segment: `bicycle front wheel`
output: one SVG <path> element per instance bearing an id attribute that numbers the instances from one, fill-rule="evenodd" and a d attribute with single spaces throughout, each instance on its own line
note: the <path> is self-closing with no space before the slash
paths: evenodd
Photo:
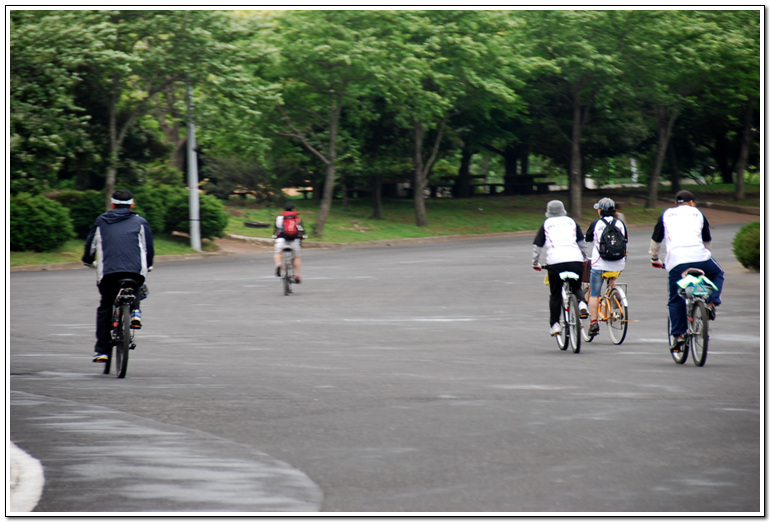
<path id="1" fill-rule="evenodd" d="M 580 353 L 581 337 L 581 323 L 580 314 L 578 306 L 578 301 L 576 295 L 570 295 L 569 300 L 568 320 L 569 338 L 570 343 L 573 353 Z"/>
<path id="2" fill-rule="evenodd" d="M 628 324 L 628 307 L 623 304 L 622 297 L 616 289 L 613 289 L 608 297 L 609 301 L 609 316 L 608 321 L 610 338 L 615 345 L 620 345 L 626 337 Z"/>
<path id="3" fill-rule="evenodd" d="M 698 301 L 694 304 L 693 311 L 693 316 L 692 327 L 693 333 L 690 339 L 693 361 L 697 366 L 702 367 L 705 363 L 708 351 L 709 335 L 709 323 L 708 312 L 706 308 L 706 304 L 702 301 Z"/>
<path id="4" fill-rule="evenodd" d="M 130 306 L 127 302 L 121 305 L 120 320 L 120 326 L 121 338 L 115 348 L 116 362 L 116 374 L 118 378 L 124 378 L 126 374 L 130 347 L 131 345 L 131 333 Z"/>

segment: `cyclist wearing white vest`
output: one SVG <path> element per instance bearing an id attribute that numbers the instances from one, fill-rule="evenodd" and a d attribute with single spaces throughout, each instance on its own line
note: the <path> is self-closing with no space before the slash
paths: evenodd
<path id="1" fill-rule="evenodd" d="M 546 260 L 550 290 L 549 307 L 549 322 L 551 335 L 558 335 L 561 331 L 559 320 L 562 303 L 561 291 L 563 282 L 560 277 L 560 273 L 567 271 L 581 275 L 583 271 L 583 263 L 586 258 L 584 252 L 585 247 L 584 236 L 577 222 L 568 216 L 562 202 L 558 200 L 553 200 L 547 203 L 546 219 L 536 234 L 533 245 L 532 262 L 533 269 L 540 271 L 539 259 L 543 248 L 546 247 Z M 586 303 L 579 279 L 570 280 L 571 290 L 578 300 L 581 317 L 588 317 L 588 307 Z"/>
<path id="2" fill-rule="evenodd" d="M 675 340 L 670 349 L 675 352 L 680 349 L 683 342 L 683 335 L 687 329 L 685 300 L 678 295 L 677 283 L 682 277 L 682 273 L 689 268 L 697 268 L 703 270 L 707 278 L 717 286 L 718 290 L 711 295 L 708 308 L 711 319 L 715 319 L 716 313 L 714 307 L 721 305 L 721 293 L 724 281 L 724 271 L 712 257 L 711 246 L 711 235 L 708 221 L 701 211 L 695 207 L 695 196 L 690 191 L 682 190 L 676 194 L 676 206 L 665 210 L 657 222 L 652 235 L 650 251 L 652 267 L 667 268 L 669 275 L 669 296 L 668 305 L 672 336 Z M 666 243 L 666 257 L 664 263 L 658 258 L 664 239 Z"/>

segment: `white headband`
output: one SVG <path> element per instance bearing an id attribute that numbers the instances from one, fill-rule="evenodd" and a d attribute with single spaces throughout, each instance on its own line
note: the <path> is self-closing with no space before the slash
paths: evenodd
<path id="1" fill-rule="evenodd" d="M 134 203 L 134 202 L 133 198 L 128 200 L 123 200 L 125 201 L 114 199 L 116 198 L 111 198 L 111 203 L 117 205 L 130 205 Z"/>

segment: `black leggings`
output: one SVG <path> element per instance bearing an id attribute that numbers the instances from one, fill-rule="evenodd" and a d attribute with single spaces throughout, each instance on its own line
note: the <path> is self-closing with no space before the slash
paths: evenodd
<path id="1" fill-rule="evenodd" d="M 563 282 L 559 274 L 565 271 L 573 272 L 579 276 L 583 273 L 583 262 L 568 262 L 549 265 L 548 268 L 550 295 L 549 303 L 550 313 L 549 325 L 559 322 L 562 305 L 561 291 Z M 585 301 L 580 278 L 574 280 L 570 280 L 570 286 L 572 291 L 576 296 L 579 302 Z"/>

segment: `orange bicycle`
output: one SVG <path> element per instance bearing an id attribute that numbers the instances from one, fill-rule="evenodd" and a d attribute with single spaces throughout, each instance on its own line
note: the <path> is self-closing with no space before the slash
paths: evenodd
<path id="1" fill-rule="evenodd" d="M 621 272 L 604 272 L 601 277 L 607 282 L 605 292 L 600 297 L 598 312 L 598 320 L 609 325 L 609 335 L 614 345 L 620 345 L 626 337 L 629 319 L 628 306 L 628 300 L 626 294 L 626 284 L 615 282 Z M 583 322 L 581 332 L 583 340 L 590 343 L 596 335 L 589 334 L 590 320 Z M 583 289 L 586 296 L 590 296 L 590 283 L 583 282 Z"/>

